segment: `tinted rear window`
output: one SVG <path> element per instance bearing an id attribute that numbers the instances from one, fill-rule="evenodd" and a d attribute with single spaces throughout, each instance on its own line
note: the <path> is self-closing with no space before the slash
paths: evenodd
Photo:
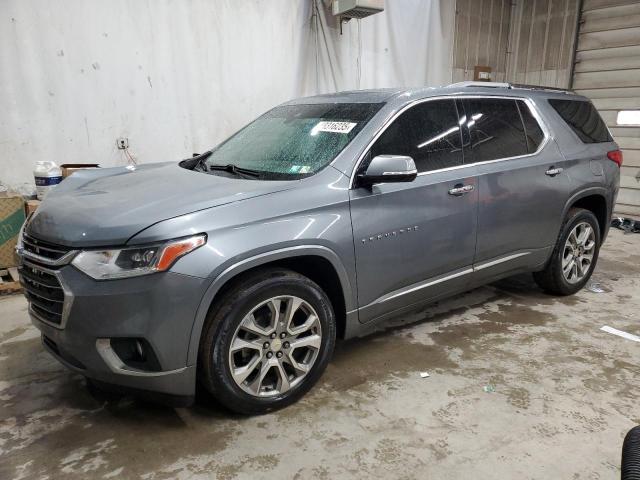
<path id="1" fill-rule="evenodd" d="M 471 135 L 473 161 L 478 162 L 527 155 L 529 151 L 522 121 L 515 100 L 482 98 L 484 99 L 464 99 L 468 125 Z"/>
<path id="2" fill-rule="evenodd" d="M 551 105 L 584 143 L 596 143 L 609 142 L 613 141 L 605 124 L 593 105 L 587 101 L 548 99 Z"/>

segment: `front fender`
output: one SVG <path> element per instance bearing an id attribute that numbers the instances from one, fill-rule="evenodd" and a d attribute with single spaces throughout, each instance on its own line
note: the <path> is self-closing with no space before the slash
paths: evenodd
<path id="1" fill-rule="evenodd" d="M 190 338 L 187 361 L 187 365 L 192 365 L 196 363 L 202 329 L 213 300 L 224 284 L 244 271 L 279 260 L 302 256 L 319 256 L 329 261 L 337 272 L 341 285 L 347 311 L 355 309 L 355 303 L 354 292 L 347 272 L 339 256 L 332 249 L 318 245 L 297 245 L 267 252 L 252 256 L 237 262 L 224 269 L 221 274 L 214 278 L 204 294 L 197 311 Z"/>
<path id="2" fill-rule="evenodd" d="M 334 267 L 340 281 L 347 311 L 356 310 L 356 288 L 355 261 L 348 192 L 348 178 L 332 168 L 328 168 L 316 175 L 300 181 L 297 187 L 275 193 L 199 211 L 166 220 L 151 226 L 131 240 L 130 245 L 147 244 L 165 239 L 207 233 L 207 244 L 180 259 L 172 266 L 171 271 L 204 279 L 203 288 L 192 294 L 201 296 L 196 318 L 185 319 L 185 328 L 191 328 L 188 358 L 188 366 L 196 362 L 201 330 L 210 306 L 220 288 L 231 278 L 248 269 L 282 259 L 306 255 L 315 255 L 327 260 Z"/>

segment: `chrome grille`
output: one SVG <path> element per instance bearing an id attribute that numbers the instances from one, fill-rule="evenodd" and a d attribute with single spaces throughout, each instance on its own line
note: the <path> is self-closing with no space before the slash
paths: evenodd
<path id="1" fill-rule="evenodd" d="M 30 236 L 25 233 L 23 236 L 23 247 L 24 251 L 39 257 L 43 257 L 46 259 L 55 261 L 59 260 L 71 251 L 70 248 L 43 241 Z"/>
<path id="2" fill-rule="evenodd" d="M 31 311 L 44 322 L 57 326 L 62 326 L 64 314 L 65 296 L 64 288 L 56 275 L 55 271 L 50 270 L 33 263 L 25 261 L 19 268 L 20 280 L 24 289 L 24 293 L 29 302 Z"/>

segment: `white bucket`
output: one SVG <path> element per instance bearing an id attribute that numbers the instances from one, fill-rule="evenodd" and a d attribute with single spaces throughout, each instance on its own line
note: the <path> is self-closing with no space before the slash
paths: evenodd
<path id="1" fill-rule="evenodd" d="M 58 184 L 62 181 L 62 171 L 54 162 L 48 161 L 37 161 L 34 173 L 37 195 L 38 200 L 43 200 L 47 193 Z"/>

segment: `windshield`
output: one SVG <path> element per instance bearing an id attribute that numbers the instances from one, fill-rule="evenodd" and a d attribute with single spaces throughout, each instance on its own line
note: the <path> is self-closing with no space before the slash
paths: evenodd
<path id="1" fill-rule="evenodd" d="M 280 106 L 269 111 L 245 127 L 216 148 L 206 159 L 205 164 L 211 173 L 226 173 L 220 167 L 232 165 L 238 169 L 252 170 L 259 174 L 256 178 L 263 179 L 295 179 L 312 175 L 330 163 L 357 134 L 380 108 L 383 104 L 359 103 L 336 103 L 332 104 L 313 104 Z"/>

